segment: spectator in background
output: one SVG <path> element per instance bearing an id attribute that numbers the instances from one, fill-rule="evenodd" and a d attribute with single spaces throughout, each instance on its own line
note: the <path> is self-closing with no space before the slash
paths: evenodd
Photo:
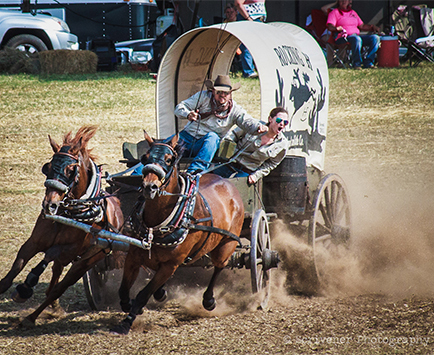
<path id="1" fill-rule="evenodd" d="M 253 21 L 264 22 L 267 15 L 265 5 L 265 0 L 235 0 L 234 3 L 235 7 L 238 11 L 237 20 L 240 21 L 246 20 L 247 21 Z M 254 63 L 251 54 L 247 49 L 244 44 L 241 44 L 240 48 L 242 52 L 241 58 L 242 66 L 243 76 L 249 78 L 255 78 L 259 76 L 255 71 Z"/>
<path id="2" fill-rule="evenodd" d="M 232 3 L 228 3 L 225 8 L 224 12 L 226 17 L 224 22 L 233 22 L 237 21 L 237 11 L 233 4 Z"/>
<path id="3" fill-rule="evenodd" d="M 235 7 L 232 3 L 228 3 L 225 8 L 225 11 L 224 9 L 226 20 L 225 18 L 225 23 L 238 21 L 237 20 L 237 15 L 238 13 Z M 236 52 L 236 56 L 235 56 L 231 66 L 231 72 L 235 73 L 242 70 L 241 57 L 242 52 L 240 48 L 238 48 Z"/>
<path id="4" fill-rule="evenodd" d="M 338 0 L 331 3 L 325 5 L 321 7 L 321 9 L 327 16 L 331 10 L 333 10 L 337 5 L 338 7 Z M 350 7 L 352 2 L 352 0 L 350 3 Z"/>
<path id="5" fill-rule="evenodd" d="M 338 8 L 331 11 L 328 16 L 327 23 L 328 29 L 336 36 L 335 41 L 338 45 L 348 42 L 351 44 L 352 56 L 352 64 L 354 69 L 361 69 L 362 63 L 365 68 L 372 68 L 376 57 L 376 53 L 379 47 L 380 37 L 375 34 L 360 35 L 360 31 L 380 32 L 380 29 L 374 25 L 364 24 L 356 12 L 351 7 L 352 1 L 348 0 L 338 0 Z M 366 56 L 363 60 L 361 53 L 362 46 L 368 46 L 368 51 Z"/>

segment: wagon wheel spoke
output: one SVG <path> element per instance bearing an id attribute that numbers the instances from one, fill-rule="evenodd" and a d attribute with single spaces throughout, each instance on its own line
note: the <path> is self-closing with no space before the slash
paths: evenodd
<path id="1" fill-rule="evenodd" d="M 332 217 L 331 198 L 331 192 L 329 188 L 325 188 L 324 193 L 323 192 L 324 199 L 323 203 L 320 204 L 320 209 L 324 219 L 325 223 L 328 223 L 330 226 L 330 221 Z"/>
<path id="2" fill-rule="evenodd" d="M 338 209 L 336 213 L 335 221 L 338 222 L 344 221 L 345 213 L 346 215 L 347 207 L 345 201 L 345 200 L 342 196 L 340 201 L 339 199 L 339 202 L 337 202 L 337 209 Z"/>
<path id="3" fill-rule="evenodd" d="M 318 243 L 324 242 L 326 240 L 330 240 L 331 238 L 331 231 L 330 231 L 326 233 L 321 233 L 315 238 L 315 242 Z"/>
<path id="4" fill-rule="evenodd" d="M 332 224 L 331 221 L 330 216 L 329 218 L 330 213 L 329 209 L 330 209 L 329 205 L 320 203 L 322 204 L 319 205 L 319 209 L 323 218 L 323 224 L 321 224 L 322 226 L 330 228 Z"/>
<path id="5" fill-rule="evenodd" d="M 332 218 L 333 220 L 335 216 L 336 218 L 337 209 L 336 211 L 338 201 L 339 201 L 341 195 L 341 191 L 340 187 L 336 182 L 332 182 L 331 185 L 331 202 Z"/>

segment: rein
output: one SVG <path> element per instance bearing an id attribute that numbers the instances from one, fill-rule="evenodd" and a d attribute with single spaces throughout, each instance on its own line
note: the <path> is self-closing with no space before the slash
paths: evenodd
<path id="1" fill-rule="evenodd" d="M 198 122 L 195 133 L 193 142 L 192 147 L 193 148 L 196 143 L 197 139 L 197 135 L 202 117 L 198 110 L 199 104 L 205 84 L 206 80 L 210 78 L 211 74 L 211 70 L 217 57 L 219 53 L 223 53 L 222 46 L 229 40 L 229 36 L 224 43 L 221 43 L 222 34 L 226 28 L 228 23 L 227 22 L 221 24 L 217 37 L 216 46 L 208 67 L 207 73 L 206 73 L 202 83 L 198 99 L 196 103 L 194 111 L 199 113 Z M 191 159 L 193 150 L 191 148 L 189 156 Z"/>

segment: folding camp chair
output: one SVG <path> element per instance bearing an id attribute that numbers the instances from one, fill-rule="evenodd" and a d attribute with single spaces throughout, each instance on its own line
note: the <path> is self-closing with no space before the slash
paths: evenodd
<path id="1" fill-rule="evenodd" d="M 421 5 L 413 6 L 410 8 L 401 5 L 392 15 L 392 19 L 395 25 L 396 31 L 402 45 L 407 48 L 407 52 L 402 59 L 402 61 L 410 60 L 410 66 L 415 67 L 425 60 L 434 63 L 434 38 L 433 15 L 433 9 L 427 8 L 426 5 Z"/>
<path id="2" fill-rule="evenodd" d="M 332 67 L 336 66 L 345 68 L 351 67 L 350 52 L 349 54 L 350 45 L 349 43 L 342 45 L 337 45 L 335 42 L 333 37 L 327 29 L 327 15 L 322 10 L 316 9 L 311 10 L 311 22 L 307 26 L 307 30 L 312 34 L 326 54 L 328 66 Z"/>
<path id="3" fill-rule="evenodd" d="M 328 54 L 332 56 L 330 59 L 328 57 L 328 62 L 329 68 L 336 65 L 344 68 L 348 68 L 352 67 L 351 54 L 351 44 L 348 42 L 338 45 L 336 43 L 333 35 L 330 36 L 327 42 Z"/>

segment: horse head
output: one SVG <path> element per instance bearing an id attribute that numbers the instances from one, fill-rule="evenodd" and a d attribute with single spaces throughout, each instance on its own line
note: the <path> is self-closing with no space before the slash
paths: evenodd
<path id="1" fill-rule="evenodd" d="M 63 144 L 59 145 L 49 136 L 50 145 L 55 153 L 49 163 L 44 164 L 42 171 L 46 178 L 44 185 L 46 188 L 45 196 L 43 202 L 43 208 L 46 213 L 56 214 L 58 208 L 60 203 L 67 199 L 78 199 L 85 193 L 88 183 L 92 157 L 87 146 L 88 141 L 96 134 L 97 126 L 84 126 L 79 129 L 74 138 L 70 132 L 64 136 Z"/>
<path id="2" fill-rule="evenodd" d="M 144 166 L 142 171 L 143 177 L 143 194 L 146 199 L 154 199 L 157 193 L 163 188 L 168 188 L 171 183 L 177 183 L 177 164 L 181 155 L 178 146 L 178 135 L 173 136 L 168 142 L 163 142 L 155 141 L 145 132 L 145 140 L 149 143 L 150 148 L 146 154 L 142 156 L 141 161 Z"/>

